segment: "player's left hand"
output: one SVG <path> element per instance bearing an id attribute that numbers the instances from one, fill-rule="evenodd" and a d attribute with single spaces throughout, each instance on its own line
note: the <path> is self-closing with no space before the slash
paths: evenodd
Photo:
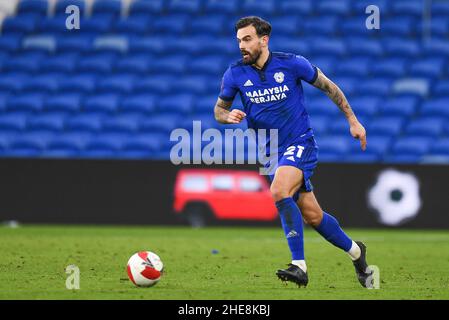
<path id="1" fill-rule="evenodd" d="M 357 122 L 351 123 L 350 128 L 351 135 L 355 138 L 359 140 L 360 140 L 361 147 L 364 152 L 366 149 L 367 142 L 366 137 L 366 131 L 362 124 L 360 122 L 356 121 Z"/>

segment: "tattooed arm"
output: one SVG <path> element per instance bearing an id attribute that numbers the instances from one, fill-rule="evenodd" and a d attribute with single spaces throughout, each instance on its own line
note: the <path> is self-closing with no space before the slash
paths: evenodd
<path id="1" fill-rule="evenodd" d="M 233 111 L 229 111 L 230 108 L 232 104 L 232 101 L 227 101 L 223 100 L 220 98 L 218 98 L 214 108 L 214 113 L 216 121 L 221 123 L 228 124 L 237 124 L 241 122 L 245 117 L 246 115 L 243 111 L 236 109 L 231 110 Z"/>
<path id="2" fill-rule="evenodd" d="M 362 124 L 358 121 L 344 94 L 338 86 L 325 76 L 321 70 L 317 68 L 318 72 L 318 76 L 313 85 L 323 91 L 339 108 L 343 112 L 349 123 L 350 127 L 350 132 L 353 137 L 360 140 L 362 150 L 366 150 L 366 131 Z"/>

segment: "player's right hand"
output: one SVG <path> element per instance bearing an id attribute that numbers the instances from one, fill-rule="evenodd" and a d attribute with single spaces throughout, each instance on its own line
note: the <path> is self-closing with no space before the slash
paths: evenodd
<path id="1" fill-rule="evenodd" d="M 230 124 L 237 124 L 241 122 L 246 116 L 246 113 L 238 109 L 233 109 L 228 113 L 226 121 Z"/>

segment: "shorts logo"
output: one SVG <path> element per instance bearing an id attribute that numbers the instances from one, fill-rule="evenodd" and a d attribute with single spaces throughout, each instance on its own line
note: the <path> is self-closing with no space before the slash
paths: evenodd
<path id="1" fill-rule="evenodd" d="M 274 74 L 274 78 L 276 82 L 281 83 L 284 81 L 284 73 L 282 72 L 278 72 Z"/>

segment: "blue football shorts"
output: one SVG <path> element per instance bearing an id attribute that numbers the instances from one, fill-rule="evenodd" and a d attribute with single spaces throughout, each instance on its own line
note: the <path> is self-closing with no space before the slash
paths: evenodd
<path id="1" fill-rule="evenodd" d="M 269 176 L 271 182 L 272 182 L 277 168 L 281 166 L 293 166 L 299 168 L 303 172 L 304 180 L 300 188 L 292 197 L 296 203 L 299 198 L 300 192 L 310 192 L 313 190 L 313 186 L 310 180 L 318 163 L 318 149 L 319 149 L 313 136 L 311 136 L 304 140 L 298 141 L 297 143 L 293 143 L 284 150 L 278 157 L 278 161 L 277 165 Z"/>

